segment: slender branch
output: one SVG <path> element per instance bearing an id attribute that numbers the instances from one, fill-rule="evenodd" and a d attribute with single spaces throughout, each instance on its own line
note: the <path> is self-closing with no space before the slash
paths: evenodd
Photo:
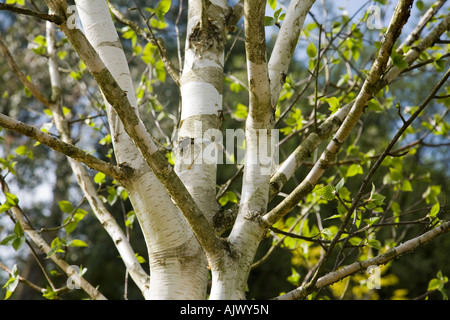
<path id="1" fill-rule="evenodd" d="M 40 287 L 37 285 L 28 280 L 22 276 L 20 275 L 18 275 L 18 280 L 36 291 L 41 293 L 44 288 Z M 0 268 L 7 272 L 11 274 L 12 272 L 12 270 L 7 267 L 7 266 L 0 262 Z"/>
<path id="2" fill-rule="evenodd" d="M 422 235 L 407 241 L 396 247 L 391 249 L 383 254 L 367 260 L 355 262 L 336 271 L 329 273 L 318 279 L 314 286 L 304 285 L 278 297 L 274 298 L 278 300 L 289 300 L 302 299 L 321 288 L 328 286 L 345 278 L 355 273 L 366 270 L 371 266 L 376 265 L 382 265 L 401 256 L 406 253 L 410 252 L 440 236 L 450 231 L 450 221 L 442 221 L 440 225 Z"/>
<path id="3" fill-rule="evenodd" d="M 22 83 L 32 94 L 34 96 L 42 103 L 46 106 L 49 106 L 53 103 L 42 95 L 40 89 L 38 88 L 28 80 L 26 75 L 22 72 L 14 60 L 7 46 L 3 41 L 1 31 L 0 34 L 0 52 L 5 59 L 8 65 L 15 75 Z"/>
<path id="4" fill-rule="evenodd" d="M 30 16 L 55 23 L 55 24 L 60 25 L 63 21 L 63 20 L 60 16 L 52 14 L 48 14 L 35 11 L 24 8 L 17 7 L 15 6 L 2 3 L 0 3 L 0 10 L 5 10 L 24 15 Z"/>
<path id="5" fill-rule="evenodd" d="M 106 297 L 89 283 L 86 279 L 80 276 L 67 262 L 60 258 L 57 254 L 54 254 L 49 257 L 62 271 L 66 273 L 68 277 L 75 277 L 83 290 L 94 300 L 106 300 Z M 17 204 L 10 209 L 13 214 L 15 218 L 21 225 L 24 232 L 36 245 L 41 251 L 48 255 L 50 253 L 51 249 L 45 240 L 40 236 L 38 232 L 33 229 L 26 220 L 23 211 Z M 0 180 L 2 189 L 4 193 L 10 192 L 9 188 L 6 182 L 0 174 Z"/>
<path id="6" fill-rule="evenodd" d="M 161 38 L 156 38 L 151 27 L 148 22 L 139 6 L 136 6 L 140 14 L 145 22 L 149 32 L 147 32 L 136 23 L 128 19 L 124 14 L 108 1 L 108 5 L 111 11 L 119 22 L 128 26 L 132 28 L 135 32 L 141 36 L 147 41 L 157 47 L 158 51 L 163 62 L 169 74 L 177 85 L 179 86 L 179 82 L 180 78 L 179 73 L 173 65 L 168 56 L 163 42 Z"/>
<path id="7" fill-rule="evenodd" d="M 0 114 L 0 126 L 12 131 L 20 133 L 45 145 L 56 151 L 57 151 L 75 160 L 83 163 L 92 169 L 105 173 L 107 175 L 120 181 L 124 181 L 129 178 L 132 171 L 132 169 L 128 167 L 121 168 L 110 164 L 93 156 L 90 154 L 72 145 L 62 141 L 48 134 L 43 132 L 36 128 L 2 114 Z"/>
<path id="8" fill-rule="evenodd" d="M 314 286 L 314 284 L 325 265 L 325 263 L 332 253 L 333 249 L 344 231 L 352 215 L 356 209 L 362 196 L 372 177 L 398 140 L 412 123 L 421 113 L 439 90 L 446 82 L 450 75 L 450 68 L 444 76 L 416 111 L 403 125 L 397 132 L 384 151 L 372 167 L 364 179 L 357 194 L 353 200 L 351 207 L 349 208 L 345 217 L 338 230 L 321 262 L 321 264 L 312 280 L 309 284 L 310 286 Z"/>
<path id="9" fill-rule="evenodd" d="M 31 126 L 30 126 L 0 113 L 0 125 L 7 129 L 20 133 L 41 143 L 59 152 L 76 160 L 84 163 L 91 168 L 104 173 L 119 181 L 122 181 L 130 176 L 130 170 L 123 169 L 112 165 L 89 154 L 69 143 L 60 140 Z M 24 75 L 15 61 L 6 45 L 0 37 L 0 50 L 10 68 L 25 87 L 29 89 L 33 96 L 34 96 L 47 107 L 51 110 L 56 106 L 57 102 L 50 101 L 41 94 L 39 89 L 29 81 L 25 75 Z"/>
<path id="10" fill-rule="evenodd" d="M 149 286 L 149 277 L 140 264 L 132 247 L 128 239 L 118 224 L 116 220 L 106 208 L 100 198 L 91 178 L 87 173 L 85 168 L 81 164 L 70 159 L 68 159 L 73 172 L 77 178 L 78 183 L 96 216 L 96 217 L 103 226 L 113 241 L 126 267 L 127 273 L 129 272 L 134 281 L 146 298 Z M 49 70 L 52 89 L 52 98 L 56 103 L 51 106 L 51 110 L 54 116 L 54 120 L 59 133 L 65 141 L 71 142 L 70 131 L 68 126 L 66 117 L 62 109 L 61 83 L 56 56 L 57 53 L 55 43 L 56 34 L 53 24 L 47 22 L 46 30 L 47 38 L 47 48 L 49 55 Z M 122 182 L 126 181 L 122 178 Z"/>
<path id="11" fill-rule="evenodd" d="M 272 225 L 291 210 L 302 198 L 312 191 L 315 185 L 327 168 L 328 163 L 332 161 L 339 150 L 341 145 L 343 144 L 358 121 L 367 103 L 376 92 L 375 90 L 378 83 L 385 70 L 392 49 L 396 40 L 400 34 L 402 28 L 409 17 L 412 0 L 401 0 L 397 5 L 392 19 L 384 37 L 379 53 L 370 70 L 365 82 L 348 115 L 314 167 L 303 181 L 286 199 L 264 216 L 265 224 Z"/>
<path id="12" fill-rule="evenodd" d="M 307 14 L 315 2 L 317 0 L 309 0 L 305 1 L 297 0 L 292 0 L 289 4 L 283 23 L 277 37 L 269 62 L 269 67 L 272 104 L 276 105 L 278 101 L 282 86 L 284 83 L 288 70 L 289 65 L 294 53 Z"/>
<path id="13" fill-rule="evenodd" d="M 411 45 L 418 39 L 419 39 L 421 33 L 427 24 L 435 15 L 445 3 L 448 0 L 437 0 L 427 11 L 421 18 L 418 23 L 416 27 L 408 36 L 402 44 L 398 47 L 397 51 L 398 53 L 402 52 L 403 48 Z"/>
<path id="14" fill-rule="evenodd" d="M 137 113 L 136 109 L 132 107 L 127 97 L 127 93 L 122 90 L 110 72 L 106 67 L 96 51 L 81 31 L 77 29 L 70 29 L 65 22 L 60 27 L 96 81 L 105 98 L 112 107 L 117 113 L 123 124 L 125 130 L 141 152 L 145 160 L 153 171 L 155 175 L 161 182 L 178 207 L 181 211 L 192 228 L 202 246 L 207 253 L 217 252 L 223 248 L 223 243 L 216 235 L 214 230 L 201 210 L 187 189 L 168 162 L 164 153 L 160 152 L 144 124 Z M 48 7 L 54 12 L 64 11 L 66 4 L 53 0 L 46 0 Z"/>

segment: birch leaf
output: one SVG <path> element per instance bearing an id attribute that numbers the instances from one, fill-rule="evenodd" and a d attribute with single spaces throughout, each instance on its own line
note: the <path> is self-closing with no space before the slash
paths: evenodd
<path id="1" fill-rule="evenodd" d="M 63 211 L 65 213 L 71 213 L 74 209 L 72 205 L 69 201 L 64 200 L 59 202 L 59 206 L 62 212 Z"/>
<path id="2" fill-rule="evenodd" d="M 277 4 L 277 0 L 268 0 L 268 3 L 272 10 L 275 10 Z"/>
<path id="3" fill-rule="evenodd" d="M 432 208 L 429 214 L 429 215 L 431 218 L 435 218 L 437 214 L 438 214 L 440 210 L 440 205 L 438 201 Z"/>
<path id="4" fill-rule="evenodd" d="M 70 245 L 73 247 L 88 247 L 87 243 L 83 241 L 78 239 L 74 239 L 71 243 Z"/>
<path id="5" fill-rule="evenodd" d="M 161 0 L 158 4 L 156 10 L 155 8 L 155 13 L 158 18 L 161 22 L 165 22 L 164 18 L 165 14 L 169 11 L 171 4 L 171 0 Z"/>
<path id="6" fill-rule="evenodd" d="M 105 179 L 105 177 L 106 177 L 104 173 L 100 172 L 99 172 L 95 175 L 94 179 L 94 182 L 98 184 L 103 183 Z"/>
<path id="7" fill-rule="evenodd" d="M 360 165 L 356 164 L 352 164 L 348 169 L 346 175 L 346 177 L 350 177 L 354 176 L 358 174 L 362 174 L 363 172 L 363 171 Z"/>
<path id="8" fill-rule="evenodd" d="M 311 42 L 308 46 L 306 51 L 307 53 L 310 58 L 313 58 L 317 56 L 317 49 L 315 45 Z"/>
<path id="9" fill-rule="evenodd" d="M 319 189 L 317 192 L 320 196 L 326 200 L 330 201 L 334 199 L 335 198 L 334 191 L 335 193 L 335 188 L 332 186 L 328 185 L 324 187 Z"/>

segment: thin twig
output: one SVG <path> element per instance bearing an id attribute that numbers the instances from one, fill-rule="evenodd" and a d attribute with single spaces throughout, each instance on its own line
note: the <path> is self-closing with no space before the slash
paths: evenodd
<path id="1" fill-rule="evenodd" d="M 17 7 L 12 5 L 1 3 L 0 4 L 0 10 L 4 10 L 9 11 L 20 14 L 30 16 L 44 20 L 52 22 L 58 25 L 62 24 L 65 21 L 60 16 L 53 14 L 48 14 L 35 11 L 24 8 Z"/>

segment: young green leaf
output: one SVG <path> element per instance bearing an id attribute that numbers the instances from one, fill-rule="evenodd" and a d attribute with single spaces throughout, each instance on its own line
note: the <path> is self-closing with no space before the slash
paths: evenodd
<path id="1" fill-rule="evenodd" d="M 435 218 L 440 211 L 440 204 L 438 201 L 432 208 L 429 214 L 429 215 L 431 218 Z"/>
<path id="2" fill-rule="evenodd" d="M 94 180 L 94 182 L 98 184 L 100 184 L 104 182 L 105 178 L 106 177 L 104 173 L 100 172 L 99 172 L 95 175 Z"/>
<path id="3" fill-rule="evenodd" d="M 317 56 L 317 49 L 313 42 L 311 42 L 308 46 L 306 50 L 307 53 L 310 58 L 313 58 Z"/>
<path id="4" fill-rule="evenodd" d="M 317 192 L 320 196 L 326 200 L 330 201 L 334 199 L 335 197 L 335 193 L 334 195 L 335 189 L 333 186 L 328 185 L 324 187 L 317 190 Z"/>
<path id="5" fill-rule="evenodd" d="M 74 209 L 72 205 L 69 201 L 64 200 L 59 202 L 59 206 L 62 212 L 67 213 L 71 213 Z"/>
<path id="6" fill-rule="evenodd" d="M 70 246 L 75 247 L 88 247 L 87 243 L 83 241 L 78 239 L 74 239 L 71 243 Z"/>

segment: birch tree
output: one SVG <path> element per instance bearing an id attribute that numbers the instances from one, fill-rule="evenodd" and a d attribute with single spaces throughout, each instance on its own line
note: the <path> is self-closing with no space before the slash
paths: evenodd
<path id="1" fill-rule="evenodd" d="M 38 44 L 46 61 L 51 90 L 42 87 L 10 48 L 8 37 L 14 30 L 0 32 L 0 49 L 6 65 L 35 103 L 33 107 L 50 118 L 45 126 L 24 122 L 2 110 L 0 125 L 8 132 L 17 133 L 37 142 L 32 148 L 22 147 L 20 155 L 45 146 L 66 156 L 86 206 L 110 237 L 130 279 L 136 284 L 145 299 L 247 299 L 248 279 L 254 269 L 270 261 L 271 252 L 282 245 L 297 259 L 306 260 L 307 272 L 301 275 L 294 272 L 290 278 L 295 290 L 266 297 L 278 299 L 306 299 L 357 273 L 386 264 L 449 232 L 448 210 L 439 186 L 430 182 L 426 190 L 421 190 L 419 178 L 402 172 L 402 162 L 419 148 L 448 146 L 448 71 L 450 16 L 444 0 L 425 5 L 422 1 L 400 0 L 386 6 L 384 1 L 367 2 L 351 17 L 344 14 L 341 20 L 330 21 L 327 1 L 302 0 L 280 1 L 245 0 L 233 3 L 222 0 L 161 1 L 143 6 L 136 1 L 128 1 L 129 10 L 110 0 L 76 0 L 74 5 L 62 0 L 46 0 L 45 5 L 27 1 L 8 1 L 0 7 L 19 19 L 45 21 Z M 4 198 L 0 211 L 11 220 L 15 230 L 0 242 L 17 250 L 24 246 L 41 251 L 92 299 L 108 299 L 94 283 L 90 283 L 81 266 L 77 272 L 66 254 L 69 248 L 87 246 L 86 241 L 69 236 L 88 212 L 64 200 L 58 204 L 67 217 L 56 230 L 57 236 L 48 244 L 36 219 L 30 218 L 21 204 L 21 190 L 13 190 L 14 159 L 3 154 L 1 179 Z M 112 146 L 109 154 L 90 152 L 92 141 L 80 141 L 86 129 L 79 123 L 95 124 L 91 117 L 74 118 L 79 107 L 65 96 L 67 77 L 61 43 L 72 47 L 79 69 L 71 65 L 72 86 L 84 87 L 76 72 L 88 74 L 93 85 L 85 85 L 83 109 L 98 105 L 107 126 L 101 143 Z M 417 102 L 394 101 L 388 93 L 391 85 L 414 75 L 418 69 L 419 74 L 432 74 L 432 88 Z M 358 157 L 348 158 L 365 132 L 363 124 L 374 118 L 398 123 L 385 145 L 378 145 L 375 150 L 361 150 Z M 22 278 L 19 269 L 0 264 L 10 277 L 5 286 L 8 298 L 21 281 L 50 299 L 61 298 L 71 285 L 58 288 L 46 272 L 46 288 Z M 147 247 L 148 271 L 129 239 L 130 224 L 135 216 Z M 245 79 L 229 73 L 227 65 L 234 54 L 245 55 Z M 133 207 L 124 226 L 117 220 L 113 205 L 118 197 Z M 156 86 L 172 92 L 172 105 L 165 104 L 154 92 Z M 439 276 L 428 289 L 444 293 L 445 276 Z M 272 246 L 260 259 L 256 259 L 261 242 L 272 238 Z M 406 237 L 399 229 L 418 224 L 421 232 Z M 397 199 L 413 190 L 417 197 L 401 207 Z M 231 179 L 220 185 L 225 165 L 234 169 Z M 231 105 L 228 96 L 245 92 L 246 98 Z M 377 235 L 392 227 L 392 241 Z M 432 120 L 422 120 L 430 105 L 434 106 Z M 135 60 L 144 61 L 144 68 L 133 74 Z M 246 53 L 237 53 L 236 42 L 242 42 Z M 235 118 L 242 127 L 225 127 Z M 419 212 L 421 217 L 408 220 L 409 212 Z M 173 30 L 175 41 L 164 33 L 166 28 Z M 168 21 L 166 13 L 171 12 L 176 21 Z M 146 104 L 154 117 L 149 121 Z M 420 20 L 410 17 L 420 12 Z M 414 126 L 422 121 L 421 131 Z M 185 16 L 186 26 L 179 25 Z"/>

